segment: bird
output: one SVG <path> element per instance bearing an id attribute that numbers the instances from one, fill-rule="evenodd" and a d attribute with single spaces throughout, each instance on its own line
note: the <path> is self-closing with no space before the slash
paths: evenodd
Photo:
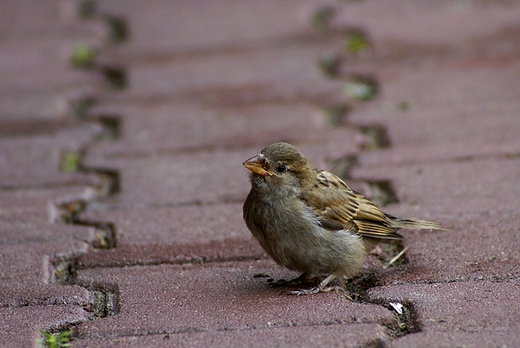
<path id="1" fill-rule="evenodd" d="M 413 229 L 446 230 L 443 226 L 434 222 L 412 218 L 408 219 L 398 218 L 384 212 L 361 194 L 352 189 L 339 177 L 327 171 L 314 168 L 306 157 L 294 146 L 285 142 L 277 142 L 267 146 L 256 155 L 242 163 L 250 172 L 251 189 L 243 205 L 243 218 L 247 227 L 268 255 L 277 263 L 291 270 L 302 272 L 296 280 L 306 280 L 318 277 L 324 277 L 318 285 L 310 289 L 302 289 L 288 292 L 289 294 L 304 295 L 330 291 L 337 288 L 328 285 L 337 278 L 352 278 L 360 271 L 367 253 L 382 241 L 404 239 L 397 231 L 402 228 Z"/>

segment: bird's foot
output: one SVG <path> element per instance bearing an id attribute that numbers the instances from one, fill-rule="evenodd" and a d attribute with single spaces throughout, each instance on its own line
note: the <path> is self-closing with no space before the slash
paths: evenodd
<path id="1" fill-rule="evenodd" d="M 336 275 L 332 274 L 320 282 L 320 284 L 316 287 L 309 289 L 303 289 L 291 291 L 287 291 L 283 292 L 283 293 L 291 295 L 298 295 L 296 296 L 305 295 L 309 295 L 316 294 L 320 292 L 328 292 L 334 290 L 339 291 L 337 290 L 344 291 L 344 289 L 339 286 L 328 286 L 328 284 L 336 278 Z"/>
<path id="2" fill-rule="evenodd" d="M 332 291 L 341 292 L 345 292 L 345 289 L 343 287 L 339 286 L 331 286 L 318 290 L 321 292 L 328 292 Z"/>
<path id="3" fill-rule="evenodd" d="M 287 291 L 283 291 L 282 294 L 293 295 L 299 296 L 302 295 L 310 295 L 319 293 L 320 291 L 319 287 L 313 287 L 315 288 L 308 289 L 304 289 Z"/>
<path id="4" fill-rule="evenodd" d="M 316 294 L 320 292 L 326 292 L 335 291 L 346 292 L 344 291 L 346 290 L 339 286 L 331 286 L 322 288 L 319 286 L 309 289 L 303 289 L 290 291 L 286 291 L 282 292 L 283 294 L 300 296 L 303 295 L 309 295 Z"/>

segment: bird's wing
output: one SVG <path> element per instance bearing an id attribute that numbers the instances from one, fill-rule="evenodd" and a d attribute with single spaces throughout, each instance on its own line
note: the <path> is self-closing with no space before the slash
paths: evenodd
<path id="1" fill-rule="evenodd" d="M 301 199 L 311 208 L 313 213 L 324 228 L 331 230 L 335 230 L 346 229 L 357 233 L 365 237 L 369 237 L 385 239 L 403 239 L 397 232 L 397 228 L 393 227 L 391 221 L 388 216 L 361 194 L 349 188 L 340 178 L 333 174 L 326 171 L 315 170 L 317 179 L 310 187 L 305 188 L 302 192 Z"/>

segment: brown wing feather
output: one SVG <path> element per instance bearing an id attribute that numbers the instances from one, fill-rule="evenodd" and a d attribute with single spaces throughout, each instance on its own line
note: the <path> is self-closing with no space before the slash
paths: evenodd
<path id="1" fill-rule="evenodd" d="M 385 239 L 401 239 L 402 237 L 396 233 L 398 228 L 393 227 L 390 219 L 380 209 L 359 193 L 352 190 L 338 177 L 331 173 L 319 170 L 314 170 L 317 176 L 318 182 L 311 187 L 307 188 L 302 195 L 302 199 L 313 209 L 313 212 L 324 227 L 333 230 L 341 229 L 340 227 L 359 233 L 361 236 Z"/>

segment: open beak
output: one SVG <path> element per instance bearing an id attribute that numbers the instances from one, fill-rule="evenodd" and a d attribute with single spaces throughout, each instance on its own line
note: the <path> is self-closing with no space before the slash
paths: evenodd
<path id="1" fill-rule="evenodd" d="M 269 161 L 263 154 L 259 154 L 243 162 L 243 165 L 248 169 L 255 174 L 257 174 L 265 177 L 268 176 L 272 176 L 273 174 L 274 173 L 269 170 Z"/>

